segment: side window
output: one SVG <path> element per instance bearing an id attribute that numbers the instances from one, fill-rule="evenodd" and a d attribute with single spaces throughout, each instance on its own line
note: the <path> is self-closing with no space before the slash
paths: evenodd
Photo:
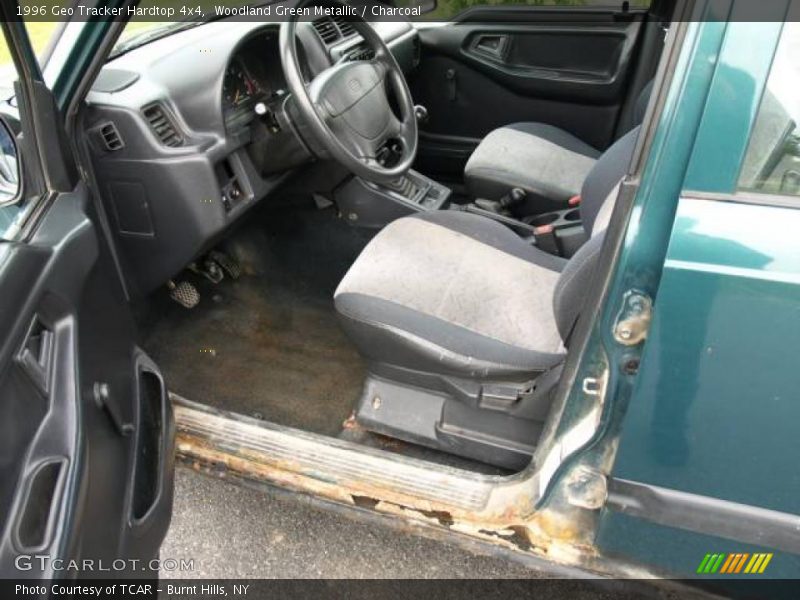
<path id="1" fill-rule="evenodd" d="M 760 105 L 739 179 L 738 189 L 761 193 L 800 196 L 800 97 L 800 22 L 787 22 L 784 27 L 770 73 L 766 89 Z"/>
<path id="2" fill-rule="evenodd" d="M 422 16 L 426 20 L 447 20 L 469 8 L 481 6 L 519 6 L 542 7 L 607 8 L 618 10 L 622 7 L 622 1 L 612 0 L 438 0 L 436 9 Z M 648 8 L 652 0 L 633 0 L 628 4 L 633 8 Z"/>
<path id="3" fill-rule="evenodd" d="M 6 36 L 0 35 L 0 240 L 12 237 L 16 227 L 26 214 L 26 209 L 32 205 L 32 199 L 26 200 L 21 197 L 17 144 L 17 134 L 24 128 L 20 123 L 16 100 L 14 96 L 14 84 L 18 77 Z M 48 49 L 55 37 L 63 29 L 63 22 L 38 20 L 32 16 L 22 18 L 32 47 L 41 63 L 46 56 Z M 23 8 L 27 7 L 32 10 L 41 10 L 41 6 L 22 3 Z"/>
<path id="4" fill-rule="evenodd" d="M 18 202 L 19 182 L 19 176 L 17 160 L 16 143 L 12 133 L 7 125 L 15 112 L 11 103 L 14 93 L 13 85 L 17 78 L 17 73 L 4 35 L 0 34 L 0 113 L 6 113 L 0 126 L 0 239 L 5 238 L 7 233 L 12 227 L 20 213 L 20 206 Z"/>

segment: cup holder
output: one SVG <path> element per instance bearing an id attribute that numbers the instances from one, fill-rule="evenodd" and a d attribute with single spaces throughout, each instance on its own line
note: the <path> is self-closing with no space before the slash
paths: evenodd
<path id="1" fill-rule="evenodd" d="M 558 220 L 560 214 L 556 213 L 544 213 L 546 214 L 537 215 L 531 218 L 528 222 L 531 226 L 538 227 L 548 225 L 553 223 Z"/>
<path id="2" fill-rule="evenodd" d="M 581 218 L 579 209 L 575 209 L 566 213 L 563 217 L 565 221 L 573 222 L 580 221 Z"/>

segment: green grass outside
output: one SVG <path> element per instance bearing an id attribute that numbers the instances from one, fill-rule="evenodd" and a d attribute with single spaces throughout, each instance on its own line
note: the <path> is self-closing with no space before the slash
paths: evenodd
<path id="1" fill-rule="evenodd" d="M 43 52 L 56 29 L 60 24 L 57 22 L 31 22 L 26 24 L 27 29 L 34 49 L 37 55 Z M 0 67 L 4 66 L 11 63 L 11 58 L 7 44 L 4 35 L 0 41 Z"/>
<path id="2" fill-rule="evenodd" d="M 32 21 L 25 24 L 34 50 L 38 57 L 46 48 L 60 24 L 59 22 L 50 22 Z M 151 27 L 161 25 L 161 22 L 147 21 L 130 21 L 122 34 L 123 38 L 127 35 Z M 6 41 L 4 36 L 0 35 L 0 69 L 12 63 L 12 61 Z"/>

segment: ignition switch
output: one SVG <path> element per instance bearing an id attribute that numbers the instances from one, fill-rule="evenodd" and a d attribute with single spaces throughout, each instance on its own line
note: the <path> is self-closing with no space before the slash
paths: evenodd
<path id="1" fill-rule="evenodd" d="M 259 118 L 261 118 L 271 133 L 279 133 L 281 129 L 274 112 L 263 102 L 257 102 L 254 107 L 254 111 Z"/>

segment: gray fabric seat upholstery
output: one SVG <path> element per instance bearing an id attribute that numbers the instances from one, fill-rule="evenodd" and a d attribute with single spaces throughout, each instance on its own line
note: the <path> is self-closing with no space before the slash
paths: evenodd
<path id="1" fill-rule="evenodd" d="M 526 191 L 529 197 L 545 210 L 556 207 L 547 201 L 563 204 L 578 193 L 584 180 L 595 164 L 601 153 L 569 133 L 553 126 L 540 123 L 517 123 L 496 129 L 486 136 L 470 157 L 465 168 L 465 181 L 470 192 L 475 198 L 499 199 L 513 188 L 518 187 Z"/>
<path id="2" fill-rule="evenodd" d="M 567 201 L 572 197 L 579 194 L 584 181 L 602 153 L 566 131 L 548 124 L 532 122 L 522 122 L 499 128 L 489 133 L 482 141 L 470 157 L 465 168 L 465 181 L 472 197 L 498 200 L 516 186 L 526 191 L 525 211 L 529 214 L 564 208 Z M 634 109 L 630 129 L 637 127 L 643 120 L 652 90 L 651 82 L 641 90 Z"/>
<path id="3" fill-rule="evenodd" d="M 343 279 L 335 293 L 335 305 L 348 333 L 370 361 L 399 365 L 411 369 L 481 378 L 546 369 L 558 363 L 564 352 L 552 307 L 552 298 L 564 260 L 539 251 L 526 243 L 509 229 L 492 220 L 464 212 L 440 211 L 400 219 L 387 226 L 368 245 Z"/>
<path id="4" fill-rule="evenodd" d="M 581 209 L 590 239 L 569 262 L 532 246 L 503 225 L 491 219 L 459 211 L 435 211 L 402 218 L 388 225 L 367 245 L 339 285 L 333 298 L 344 328 L 369 363 L 390 365 L 396 368 L 482 380 L 504 378 L 524 378 L 558 365 L 566 354 L 565 342 L 583 305 L 617 189 L 631 159 L 639 128 L 620 139 L 597 164 L 584 183 Z"/>

